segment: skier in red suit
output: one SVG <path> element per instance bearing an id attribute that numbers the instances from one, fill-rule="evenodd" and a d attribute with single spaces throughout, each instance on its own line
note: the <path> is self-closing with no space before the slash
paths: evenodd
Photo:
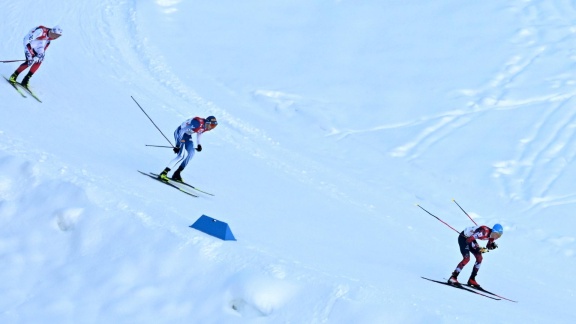
<path id="1" fill-rule="evenodd" d="M 459 285 L 457 278 L 461 271 L 470 260 L 470 251 L 474 255 L 476 260 L 470 277 L 467 284 L 471 286 L 480 288 L 480 286 L 475 279 L 481 265 L 483 259 L 482 254 L 488 250 L 492 250 L 498 247 L 494 241 L 499 238 L 500 238 L 503 233 L 503 227 L 499 224 L 495 224 L 492 229 L 484 225 L 478 226 L 468 227 L 461 232 L 458 238 L 458 242 L 463 259 L 456 267 L 448 281 L 449 284 L 455 285 Z M 477 240 L 489 240 L 486 248 L 479 246 Z"/>
<path id="2" fill-rule="evenodd" d="M 58 26 L 51 28 L 39 26 L 32 29 L 24 38 L 23 45 L 24 43 L 24 50 L 26 58 L 26 62 L 20 65 L 14 73 L 10 76 L 9 81 L 13 83 L 17 83 L 17 76 L 30 66 L 28 74 L 22 80 L 21 85 L 27 88 L 28 86 L 29 80 L 39 68 L 43 61 L 45 56 L 45 52 L 49 46 L 51 41 L 59 38 L 62 34 L 62 29 Z"/>

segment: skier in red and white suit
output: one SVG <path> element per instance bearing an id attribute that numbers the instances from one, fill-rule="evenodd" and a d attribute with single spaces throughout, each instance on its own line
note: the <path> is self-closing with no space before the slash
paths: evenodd
<path id="1" fill-rule="evenodd" d="M 180 182 L 184 182 L 181 176 L 181 173 L 194 155 L 195 151 L 201 152 L 202 146 L 200 143 L 201 135 L 205 132 L 209 131 L 215 128 L 219 124 L 214 116 L 208 116 L 207 118 L 195 117 L 185 121 L 174 131 L 175 145 L 173 149 L 174 153 L 178 154 L 175 158 L 170 161 L 168 166 L 159 174 L 159 179 L 166 182 L 170 179 Z M 167 175 L 169 171 L 180 163 L 180 165 L 170 178 Z M 197 147 L 194 149 L 194 143 L 191 136 L 196 132 Z"/>
<path id="2" fill-rule="evenodd" d="M 17 82 L 18 75 L 23 72 L 26 68 L 30 67 L 28 74 L 23 79 L 21 83 L 23 86 L 28 87 L 29 80 L 38 69 L 42 63 L 45 56 L 45 52 L 49 46 L 51 41 L 59 38 L 62 34 L 62 30 L 58 25 L 52 28 L 48 28 L 43 26 L 39 26 L 34 28 L 25 36 L 23 41 L 25 54 L 26 58 L 26 62 L 20 65 L 17 69 L 11 76 L 9 80 L 11 82 Z"/>
<path id="3" fill-rule="evenodd" d="M 498 247 L 494 241 L 499 238 L 500 238 L 503 232 L 503 227 L 499 224 L 495 224 L 492 229 L 484 225 L 469 227 L 463 230 L 458 237 L 458 241 L 461 253 L 463 257 L 462 261 L 456 267 L 448 281 L 449 284 L 458 285 L 457 277 L 461 271 L 470 260 L 470 252 L 472 252 L 476 260 L 470 277 L 467 284 L 473 286 L 480 287 L 480 286 L 475 279 L 481 265 L 483 258 L 482 254 L 488 250 L 492 250 Z M 489 240 L 486 248 L 479 246 L 477 240 Z"/>

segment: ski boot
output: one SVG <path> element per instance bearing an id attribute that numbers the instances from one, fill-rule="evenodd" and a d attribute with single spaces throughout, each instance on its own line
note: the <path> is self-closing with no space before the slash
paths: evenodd
<path id="1" fill-rule="evenodd" d="M 457 279 L 457 278 L 460 272 L 454 271 L 451 276 L 448 280 L 447 283 L 454 286 L 460 286 L 460 284 Z"/>
<path id="2" fill-rule="evenodd" d="M 165 168 L 160 174 L 158 177 L 160 181 L 168 182 L 169 179 L 167 175 L 168 173 L 171 169 L 169 168 Z"/>
<path id="3" fill-rule="evenodd" d="M 18 82 L 17 81 L 16 78 L 17 80 L 18 74 L 15 72 L 10 76 L 9 81 L 9 82 L 14 83 Z"/>
<path id="4" fill-rule="evenodd" d="M 25 88 L 28 89 L 28 86 L 29 80 L 31 76 L 29 74 L 25 76 L 20 84 Z"/>
<path id="5" fill-rule="evenodd" d="M 475 278 L 472 278 L 472 277 L 468 280 L 467 285 L 472 287 L 481 289 L 482 287 L 476 282 Z"/>
<path id="6" fill-rule="evenodd" d="M 171 178 L 173 180 L 179 182 L 184 182 L 181 176 L 181 171 L 183 171 L 183 168 L 179 167 L 174 173 Z"/>

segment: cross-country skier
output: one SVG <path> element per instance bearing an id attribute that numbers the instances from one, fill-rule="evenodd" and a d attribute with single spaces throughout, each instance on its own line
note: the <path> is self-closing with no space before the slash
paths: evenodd
<path id="1" fill-rule="evenodd" d="M 29 71 L 23 79 L 21 83 L 24 87 L 28 87 L 29 80 L 39 68 L 42 63 L 45 56 L 45 52 L 49 46 L 51 41 L 59 38 L 62 34 L 62 29 L 58 26 L 50 28 L 39 26 L 34 28 L 25 36 L 23 41 L 24 45 L 24 50 L 26 58 L 26 62 L 20 65 L 14 73 L 10 76 L 9 81 L 13 83 L 17 82 L 17 78 L 26 68 L 30 67 Z"/>
<path id="2" fill-rule="evenodd" d="M 463 230 L 458 237 L 458 242 L 463 259 L 456 267 L 448 281 L 449 284 L 458 285 L 457 277 L 470 259 L 470 252 L 472 252 L 476 259 L 471 275 L 468 281 L 468 285 L 479 288 L 480 286 L 475 279 L 481 265 L 483 259 L 482 254 L 488 250 L 492 250 L 498 247 L 494 241 L 499 238 L 500 238 L 503 233 L 503 227 L 499 224 L 495 224 L 492 229 L 484 225 L 469 227 Z M 483 240 L 488 240 L 487 248 L 480 247 L 476 239 Z"/>
<path id="3" fill-rule="evenodd" d="M 179 163 L 181 163 L 177 170 L 172 175 L 171 179 L 176 181 L 183 182 L 181 175 L 182 172 L 196 151 L 200 152 L 202 148 L 200 141 L 202 134 L 215 128 L 219 124 L 214 116 L 210 116 L 206 118 L 197 117 L 191 118 L 183 122 L 174 132 L 175 144 L 173 151 L 178 155 L 170 161 L 169 165 L 160 173 L 159 178 L 164 181 L 168 181 L 168 172 Z M 192 133 L 196 133 L 197 148 L 194 148 L 194 143 L 192 140 Z M 185 153 L 182 148 L 185 148 Z"/>

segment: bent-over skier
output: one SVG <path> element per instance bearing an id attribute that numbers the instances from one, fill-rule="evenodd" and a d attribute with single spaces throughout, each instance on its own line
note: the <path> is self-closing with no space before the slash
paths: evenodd
<path id="1" fill-rule="evenodd" d="M 448 281 L 449 284 L 458 285 L 457 277 L 469 261 L 470 259 L 470 252 L 472 252 L 476 260 L 470 277 L 467 283 L 471 286 L 480 288 L 480 286 L 475 279 L 481 265 L 483 259 L 482 254 L 488 250 L 492 250 L 498 247 L 494 241 L 499 238 L 500 238 L 503 233 L 503 227 L 499 224 L 495 224 L 492 229 L 484 225 L 469 227 L 463 230 L 458 237 L 458 242 L 463 259 L 456 267 Z M 487 248 L 480 247 L 476 239 L 483 240 L 488 240 Z"/>
<path id="2" fill-rule="evenodd" d="M 202 134 L 215 128 L 219 124 L 214 116 L 210 116 L 206 118 L 197 117 L 191 118 L 183 122 L 174 132 L 175 144 L 173 151 L 178 155 L 170 161 L 168 166 L 160 173 L 159 178 L 164 181 L 169 181 L 168 172 L 179 163 L 182 162 L 170 179 L 181 182 L 183 182 L 181 175 L 182 172 L 196 151 L 200 152 L 202 148 L 200 141 Z M 194 149 L 194 143 L 192 140 L 192 134 L 196 132 L 196 139 L 197 147 Z M 185 148 L 185 153 L 182 148 Z"/>
<path id="3" fill-rule="evenodd" d="M 62 28 L 58 26 L 50 28 L 43 26 L 39 26 L 32 29 L 24 38 L 23 42 L 26 61 L 18 67 L 16 71 L 10 76 L 9 81 L 13 83 L 17 82 L 17 78 L 26 68 L 30 67 L 28 74 L 23 79 L 21 83 L 24 87 L 28 87 L 29 80 L 39 68 L 43 61 L 45 56 L 45 52 L 49 46 L 52 40 L 59 38 L 62 34 Z"/>

